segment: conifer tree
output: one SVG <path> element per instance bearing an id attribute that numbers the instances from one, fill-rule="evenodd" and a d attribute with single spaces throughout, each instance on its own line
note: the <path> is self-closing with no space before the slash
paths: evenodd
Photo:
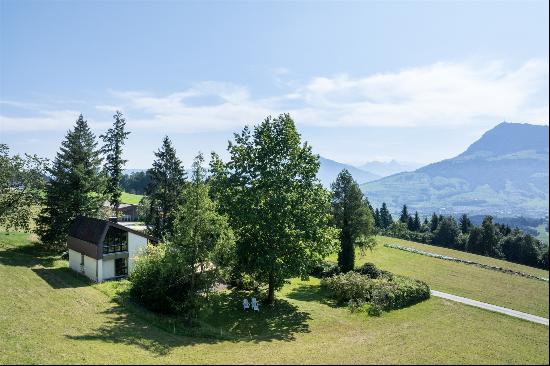
<path id="1" fill-rule="evenodd" d="M 415 213 L 413 221 L 413 231 L 420 231 L 422 225 L 418 212 L 419 211 L 415 211 Z"/>
<path id="2" fill-rule="evenodd" d="M 380 211 L 380 219 L 381 227 L 384 229 L 389 228 L 393 223 L 393 219 L 390 212 L 389 211 L 385 202 L 383 202 Z"/>
<path id="3" fill-rule="evenodd" d="M 408 216 L 407 222 L 406 226 L 409 231 L 415 231 L 414 220 L 412 216 Z"/>
<path id="4" fill-rule="evenodd" d="M 146 193 L 148 197 L 148 211 L 145 217 L 145 222 L 150 229 L 153 235 L 161 240 L 167 236 L 173 233 L 173 224 L 177 210 L 178 205 L 183 204 L 183 193 L 186 181 L 186 173 L 180 159 L 176 155 L 176 151 L 172 144 L 171 140 L 165 135 L 161 148 L 155 154 L 156 159 L 153 163 L 153 167 L 147 172 L 150 177 L 150 181 L 146 189 Z"/>
<path id="5" fill-rule="evenodd" d="M 333 196 L 331 207 L 335 226 L 340 229 L 340 251 L 338 257 L 338 263 L 342 272 L 347 272 L 354 269 L 355 253 L 355 245 L 358 245 L 360 241 L 368 241 L 373 234 L 374 230 L 372 213 L 367 201 L 364 198 L 359 186 L 348 171 L 344 169 L 339 174 L 336 180 L 332 185 Z"/>
<path id="6" fill-rule="evenodd" d="M 435 232 L 437 230 L 439 223 L 439 218 L 436 214 L 435 212 L 434 212 L 431 219 L 430 226 L 430 230 L 431 232 Z"/>
<path id="7" fill-rule="evenodd" d="M 125 140 L 130 133 L 125 131 L 125 120 L 122 116 L 121 112 L 117 111 L 113 117 L 115 121 L 112 128 L 109 129 L 105 134 L 100 136 L 104 143 L 101 151 L 105 154 L 105 161 L 104 168 L 107 175 L 106 193 L 108 197 L 111 206 L 116 214 L 119 208 L 122 191 L 120 187 L 121 180 L 123 176 L 123 169 L 124 165 L 127 161 L 122 158 L 122 147 L 124 144 Z"/>
<path id="8" fill-rule="evenodd" d="M 468 214 L 463 214 L 460 219 L 459 224 L 460 229 L 463 234 L 467 234 L 470 230 L 472 226 L 472 224 L 470 220 L 467 215 Z"/>
<path id="9" fill-rule="evenodd" d="M 400 217 L 400 221 L 405 224 L 408 224 L 409 219 L 410 215 L 409 216 L 408 210 L 406 205 L 403 205 L 403 206 Z"/>
<path id="10" fill-rule="evenodd" d="M 378 208 L 376 208 L 374 212 L 374 219 L 375 225 L 377 228 L 381 228 L 380 212 Z"/>
<path id="11" fill-rule="evenodd" d="M 65 248 L 68 231 L 75 217 L 79 215 L 97 217 L 105 199 L 103 195 L 105 179 L 101 171 L 101 154 L 94 136 L 89 127 L 86 120 L 80 115 L 73 130 L 68 132 L 54 161 L 52 166 L 48 168 L 49 180 L 46 185 L 46 193 L 43 207 L 37 220 L 36 232 L 47 247 L 54 249 L 61 249 Z"/>

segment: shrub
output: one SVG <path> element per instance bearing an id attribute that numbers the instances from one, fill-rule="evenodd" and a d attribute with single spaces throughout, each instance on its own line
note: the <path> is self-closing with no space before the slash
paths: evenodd
<path id="1" fill-rule="evenodd" d="M 333 276 L 329 278 L 326 278 L 321 281 L 321 285 L 329 290 L 340 305 L 350 301 L 362 302 L 370 300 L 375 280 L 363 275 L 361 275 L 355 272 L 349 272 L 347 273 Z"/>
<path id="2" fill-rule="evenodd" d="M 184 312 L 188 299 L 189 287 L 189 278 L 184 272 L 184 268 L 169 254 L 166 245 L 161 244 L 155 247 L 151 246 L 147 247 L 147 255 L 138 256 L 133 270 L 129 279 L 132 283 L 130 294 L 135 300 L 150 310 L 157 312 L 170 314 Z"/>
<path id="3" fill-rule="evenodd" d="M 357 268 L 354 269 L 354 271 L 362 275 L 364 275 L 374 279 L 379 277 L 381 275 L 381 271 L 372 263 L 366 262 L 361 266 Z"/>
<path id="4" fill-rule="evenodd" d="M 319 278 L 325 278 L 330 277 L 334 275 L 340 274 L 340 269 L 337 263 L 322 261 L 313 266 L 308 275 Z"/>
<path id="5" fill-rule="evenodd" d="M 354 272 L 334 276 L 330 278 L 323 279 L 321 283 L 323 287 L 329 290 L 329 291 L 339 304 L 349 303 L 358 304 L 366 302 L 370 304 L 369 314 L 376 314 L 383 310 L 388 311 L 393 309 L 397 309 L 409 306 L 429 298 L 431 293 L 428 285 L 423 282 L 406 277 L 394 275 L 390 277 L 384 276 L 377 278 L 373 278 Z"/>

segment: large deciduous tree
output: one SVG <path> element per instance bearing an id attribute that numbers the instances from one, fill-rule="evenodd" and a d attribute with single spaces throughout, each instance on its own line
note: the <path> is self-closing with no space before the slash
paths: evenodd
<path id="1" fill-rule="evenodd" d="M 120 204 L 120 199 L 122 192 L 120 187 L 120 183 L 123 176 L 123 169 L 124 165 L 127 161 L 122 158 L 122 147 L 124 144 L 125 140 L 130 133 L 125 131 L 125 120 L 122 116 L 121 112 L 117 111 L 113 117 L 114 119 L 113 127 L 109 129 L 105 134 L 100 136 L 104 143 L 102 151 L 105 155 L 105 161 L 104 168 L 107 174 L 106 194 L 107 194 L 110 204 L 114 211 L 116 213 Z"/>
<path id="2" fill-rule="evenodd" d="M 46 159 L 39 158 L 35 155 L 26 155 L 23 157 L 19 155 L 9 156 L 9 147 L 4 144 L 0 144 L 0 224 L 5 230 L 18 229 L 28 230 L 30 222 L 33 216 L 33 209 L 41 203 L 41 195 L 45 181 L 44 177 L 46 164 Z"/>
<path id="3" fill-rule="evenodd" d="M 214 195 L 220 199 L 224 211 L 229 213 L 231 224 L 237 235 L 237 255 L 239 268 L 260 282 L 268 285 L 267 303 L 273 304 L 276 290 L 281 288 L 288 278 L 299 276 L 305 277 L 313 264 L 337 249 L 337 229 L 330 226 L 330 194 L 322 186 L 316 177 L 319 167 L 319 157 L 313 154 L 308 143 L 302 144 L 293 120 L 287 113 L 275 118 L 268 117 L 251 131 L 247 126 L 240 134 L 235 134 L 234 141 L 229 143 L 230 160 L 224 164 L 214 153 L 211 164 Z"/>
<path id="4" fill-rule="evenodd" d="M 103 195 L 105 179 L 101 169 L 101 154 L 94 136 L 89 127 L 86 120 L 80 115 L 73 130 L 69 131 L 52 165 L 48 170 L 49 180 L 46 185 L 46 193 L 43 207 L 38 217 L 36 231 L 45 245 L 51 248 L 60 249 L 64 248 L 69 228 L 75 217 L 79 215 L 90 216 L 98 216 L 104 201 Z"/>
<path id="5" fill-rule="evenodd" d="M 338 263 L 342 272 L 348 272 L 354 269 L 355 255 L 355 245 L 372 247 L 375 242 L 372 238 L 374 231 L 374 221 L 372 212 L 357 183 L 347 169 L 343 169 L 339 174 L 336 180 L 331 187 L 333 192 L 331 209 L 333 217 L 334 226 L 340 229 L 340 251 L 338 255 Z"/>
<path id="6" fill-rule="evenodd" d="M 145 223 L 150 229 L 153 235 L 162 240 L 165 236 L 173 234 L 173 223 L 177 212 L 177 208 L 183 201 L 183 191 L 185 187 L 186 179 L 186 173 L 180 159 L 176 155 L 176 151 L 172 144 L 170 139 L 166 136 L 160 149 L 155 154 L 156 158 L 151 169 L 147 173 L 150 177 L 150 181 L 147 187 L 146 192 L 148 199 L 148 211 L 145 215 Z"/>

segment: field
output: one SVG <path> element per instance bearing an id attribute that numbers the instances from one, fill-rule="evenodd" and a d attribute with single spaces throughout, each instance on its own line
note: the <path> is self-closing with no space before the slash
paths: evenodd
<path id="1" fill-rule="evenodd" d="M 176 319 L 156 316 L 117 296 L 127 288 L 127 281 L 90 285 L 85 279 L 67 269 L 66 260 L 37 251 L 25 234 L 19 234 L 0 235 L 0 363 L 236 363 L 245 364 L 280 363 L 535 363 L 548 364 L 548 327 L 435 298 L 412 307 L 384 314 L 378 318 L 351 313 L 345 308 L 335 307 L 323 294 L 316 279 L 306 281 L 294 280 L 279 293 L 277 305 L 273 309 L 262 308 L 260 313 L 246 313 L 240 309 L 240 298 L 228 293 L 213 295 L 212 306 L 203 314 L 203 328 L 190 331 L 182 327 Z M 470 294 L 477 299 L 488 297 L 505 305 L 513 297 L 513 305 L 527 311 L 548 309 L 548 284 L 533 279 L 515 283 L 516 277 L 463 265 L 465 269 L 448 267 L 446 262 L 380 246 L 374 253 L 367 253 L 366 259 L 394 272 L 408 274 L 427 281 L 433 288 L 462 295 Z M 520 288 L 514 287 L 512 293 L 510 283 L 529 287 L 524 294 Z M 478 285 L 482 273 L 490 279 Z M 489 282 L 494 289 L 488 295 Z M 536 296 L 540 290 L 546 298 Z M 378 238 L 381 242 L 394 239 Z"/>
<path id="2" fill-rule="evenodd" d="M 121 201 L 122 203 L 131 204 L 139 204 L 139 203 L 143 197 L 142 195 L 128 193 L 126 192 L 122 192 Z"/>
<path id="3" fill-rule="evenodd" d="M 432 289 L 441 291 L 541 316 L 548 317 L 549 307 L 549 282 L 545 282 L 457 263 L 406 252 L 391 248 L 384 247 L 383 243 L 392 243 L 450 256 L 472 260 L 478 262 L 530 273 L 543 277 L 548 278 L 548 271 L 464 252 L 397 239 L 384 237 L 377 237 L 379 244 L 373 252 L 367 252 L 364 258 L 357 253 L 356 257 L 358 265 L 366 261 L 372 262 L 380 267 L 395 273 L 413 277 L 427 282 Z"/>

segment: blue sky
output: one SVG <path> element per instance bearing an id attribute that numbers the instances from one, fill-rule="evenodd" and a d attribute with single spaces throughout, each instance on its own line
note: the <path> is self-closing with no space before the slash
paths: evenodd
<path id="1" fill-rule="evenodd" d="M 256 123 L 266 116 L 290 111 L 303 137 L 323 156 L 346 163 L 359 164 L 372 160 L 394 159 L 426 163 L 458 155 L 482 133 L 502 121 L 548 124 L 548 5 L 547 1 L 495 2 L 311 2 L 57 1 L 0 1 L 0 141 L 9 144 L 13 151 L 35 153 L 52 158 L 80 112 L 86 117 L 98 135 L 107 129 L 117 108 L 125 113 L 131 134 L 126 147 L 129 168 L 149 167 L 164 134 L 170 135 L 184 163 L 188 165 L 196 152 L 224 152 L 229 138 L 245 124 Z"/>

